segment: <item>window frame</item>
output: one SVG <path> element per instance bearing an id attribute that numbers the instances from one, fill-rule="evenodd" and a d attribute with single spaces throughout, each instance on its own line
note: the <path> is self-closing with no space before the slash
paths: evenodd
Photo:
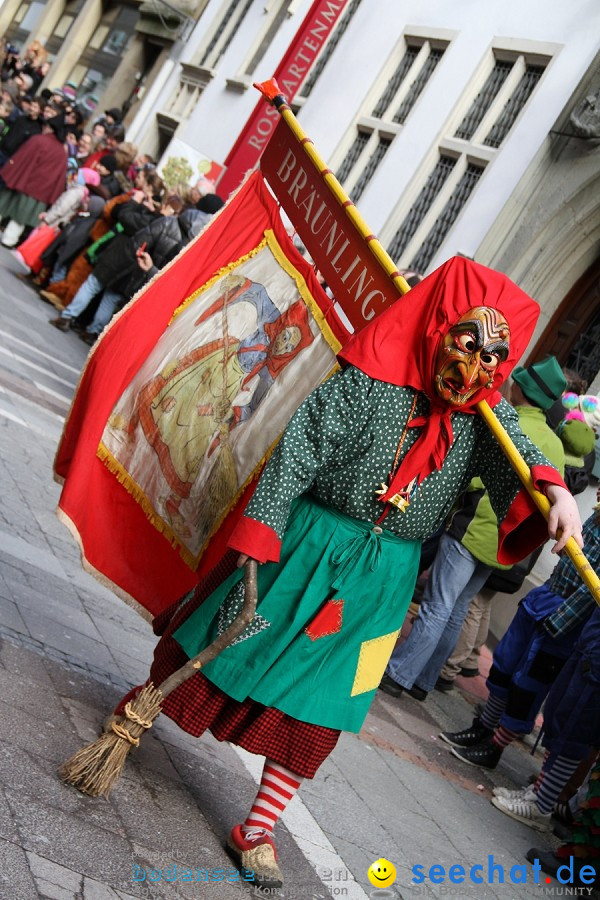
<path id="1" fill-rule="evenodd" d="M 213 20 L 204 40 L 196 52 L 195 57 L 198 68 L 214 71 L 223 57 L 250 9 L 254 0 L 226 0 L 221 5 Z M 224 18 L 231 9 L 231 14 L 229 19 L 224 25 L 220 34 L 219 34 Z M 210 45 L 214 42 L 214 46 Z"/>
<path id="2" fill-rule="evenodd" d="M 547 71 L 559 49 L 558 45 L 544 44 L 536 42 L 494 38 L 488 47 L 460 99 L 440 130 L 440 136 L 427 154 L 396 208 L 390 216 L 382 229 L 382 241 L 398 266 L 413 268 L 425 243 L 435 228 L 436 223 L 445 211 L 469 166 L 481 168 L 481 174 L 443 237 L 439 246 L 443 245 L 462 216 L 492 162 L 525 112 L 532 97 Z M 456 164 L 421 220 L 410 239 L 398 254 L 394 249 L 394 243 L 439 159 L 445 156 L 456 158 Z M 544 71 L 498 146 L 485 145 L 484 141 L 501 115 L 509 98 L 513 96 L 528 66 L 542 66 Z M 470 110 L 497 61 L 512 63 L 512 68 L 486 110 L 481 120 L 469 138 L 458 138 L 456 132 Z M 434 250 L 427 263 L 426 270 L 438 251 Z"/>
<path id="3" fill-rule="evenodd" d="M 294 0 L 270 0 L 269 4 L 265 3 L 263 7 L 264 19 L 237 73 L 239 78 L 248 79 L 249 84 L 257 68 L 268 50 L 278 31 L 293 14 L 293 6 Z"/>
<path id="4" fill-rule="evenodd" d="M 411 28 L 407 26 L 365 97 L 358 114 L 340 142 L 332 157 L 332 167 L 347 192 L 351 197 L 359 184 L 356 199 L 360 198 L 377 171 L 377 165 L 363 184 L 365 172 L 373 157 L 378 151 L 383 141 L 388 141 L 389 145 L 381 156 L 379 162 L 383 161 L 395 138 L 406 125 L 406 120 L 429 85 L 455 34 L 437 29 Z M 442 51 L 442 55 L 431 72 L 426 82 L 417 94 L 403 122 L 394 121 L 395 116 L 404 104 L 433 50 Z M 400 83 L 380 116 L 373 115 L 379 104 L 391 79 L 407 54 L 417 47 L 418 52 L 406 70 Z M 349 170 L 345 172 L 345 164 L 359 134 L 369 134 L 368 139 Z"/>

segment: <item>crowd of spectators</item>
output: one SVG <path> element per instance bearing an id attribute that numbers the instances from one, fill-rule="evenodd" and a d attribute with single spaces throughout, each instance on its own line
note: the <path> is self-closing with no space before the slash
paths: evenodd
<path id="1" fill-rule="evenodd" d="M 568 556 L 562 557 L 545 584 L 534 588 L 521 599 L 512 622 L 495 649 L 486 682 L 487 698 L 468 727 L 439 734 L 454 756 L 466 765 L 494 770 L 508 745 L 532 733 L 543 705 L 543 727 L 539 738 L 547 751 L 538 778 L 518 789 L 494 788 L 493 805 L 506 815 L 541 832 L 555 831 L 568 842 L 556 852 L 532 848 L 527 855 L 528 860 L 540 859 L 543 871 L 555 876 L 571 853 L 576 887 L 594 883 L 584 878 L 586 867 L 600 859 L 600 609 Z M 433 688 L 444 693 L 454 690 L 455 677 L 478 678 L 480 651 L 488 636 L 493 589 L 507 594 L 519 590 L 542 548 L 512 569 L 499 570 L 497 560 L 498 524 L 481 482 L 476 479 L 459 499 L 442 532 L 424 545 L 421 562 L 425 587 L 421 597 L 415 595 L 416 614 L 408 637 L 395 648 L 379 688 L 390 697 L 425 701 Z M 600 398 L 585 393 L 588 384 L 574 370 L 562 369 L 554 356 L 513 370 L 510 400 L 516 410 L 522 430 L 563 474 L 572 494 L 581 493 L 592 483 L 596 436 L 600 431 Z M 600 559 L 600 487 L 596 505 L 583 527 L 584 552 L 591 568 L 597 572 Z M 480 591 L 484 584 L 491 586 L 488 594 Z"/>
<path id="2" fill-rule="evenodd" d="M 43 300 L 54 305 L 61 313 L 50 322 L 62 331 L 74 330 L 91 345 L 116 311 L 122 307 L 150 277 L 173 258 L 223 204 L 212 183 L 203 177 L 194 186 L 183 185 L 167 190 L 156 169 L 156 161 L 127 140 L 122 109 L 112 108 L 95 117 L 76 102 L 75 91 L 68 85 L 60 89 L 39 89 L 48 71 L 46 50 L 36 41 L 20 55 L 15 48 L 0 42 L 0 218 L 3 246 L 13 248 L 24 264 L 28 238 L 45 226 L 48 244 L 41 253 L 41 272 L 29 273 Z"/>

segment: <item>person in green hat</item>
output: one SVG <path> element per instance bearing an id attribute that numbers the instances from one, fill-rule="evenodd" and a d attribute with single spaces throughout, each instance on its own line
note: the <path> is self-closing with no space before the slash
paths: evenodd
<path id="1" fill-rule="evenodd" d="M 594 457 L 590 458 L 595 448 L 595 434 L 594 429 L 584 421 L 579 419 L 566 417 L 555 430 L 563 445 L 565 457 L 565 470 L 564 474 L 565 482 L 573 495 L 581 493 L 589 485 L 589 475 L 593 467 Z"/>
<path id="2" fill-rule="evenodd" d="M 513 370 L 512 379 L 519 387 L 526 400 L 533 406 L 545 411 L 549 409 L 563 393 L 567 386 L 567 381 L 557 360 L 553 355 L 543 360 L 526 367 L 518 366 Z"/>
<path id="3" fill-rule="evenodd" d="M 430 572 L 417 618 L 407 639 L 393 651 L 380 685 L 382 691 L 396 698 L 406 691 L 415 699 L 422 701 L 434 686 L 441 690 L 450 690 L 461 666 L 455 665 L 451 673 L 442 668 L 455 648 L 472 601 L 495 570 L 512 568 L 498 561 L 498 521 L 482 480 L 475 477 L 461 496 L 442 536 Z M 567 383 L 557 359 L 551 357 L 526 367 L 517 367 L 514 371 L 510 398 L 519 418 L 519 426 L 535 446 L 555 465 L 562 475 L 564 468 L 564 453 L 561 441 L 547 424 L 544 411 L 562 396 Z M 489 599 L 487 611 L 482 603 L 479 621 L 470 616 L 470 646 L 465 649 L 464 658 L 469 657 L 480 629 L 481 620 L 489 621 Z"/>

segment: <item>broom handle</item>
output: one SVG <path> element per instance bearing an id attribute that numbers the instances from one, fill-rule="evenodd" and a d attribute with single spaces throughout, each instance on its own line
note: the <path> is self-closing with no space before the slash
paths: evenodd
<path id="1" fill-rule="evenodd" d="M 180 668 L 174 672 L 157 687 L 164 698 L 216 657 L 233 642 L 252 621 L 256 612 L 257 600 L 257 561 L 249 558 L 245 565 L 245 573 L 244 577 L 245 593 L 243 606 L 240 613 L 228 628 L 207 647 L 196 656 L 190 659 Z"/>
<path id="2" fill-rule="evenodd" d="M 551 505 L 548 499 L 534 487 L 530 469 L 506 431 L 487 402 L 484 400 L 477 403 L 477 409 L 491 431 L 523 485 L 546 520 L 548 520 Z M 590 591 L 597 604 L 600 606 L 600 579 L 573 537 L 567 541 L 564 549 L 574 565 L 579 575 Z"/>

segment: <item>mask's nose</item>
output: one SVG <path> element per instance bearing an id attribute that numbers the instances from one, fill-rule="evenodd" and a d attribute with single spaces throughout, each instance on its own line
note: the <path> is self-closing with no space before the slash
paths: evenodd
<path id="1" fill-rule="evenodd" d="M 464 362 L 460 362 L 458 367 L 462 377 L 464 386 L 467 390 L 472 388 L 478 378 L 480 367 L 478 358 L 472 358 L 469 363 Z"/>

